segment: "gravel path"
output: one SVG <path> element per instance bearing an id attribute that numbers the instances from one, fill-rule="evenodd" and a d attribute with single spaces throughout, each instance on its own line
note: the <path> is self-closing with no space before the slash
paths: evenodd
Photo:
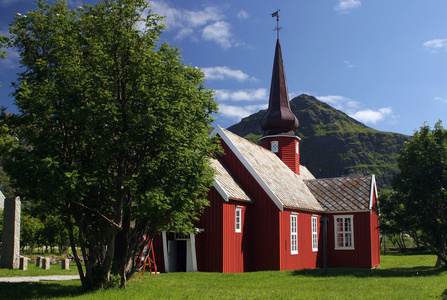
<path id="1" fill-rule="evenodd" d="M 52 275 L 50 276 L 46 276 L 26 277 L 0 277 L 0 282 L 7 282 L 11 283 L 20 282 L 29 282 L 48 281 L 52 281 L 69 280 L 73 280 L 80 279 L 79 275 Z"/>

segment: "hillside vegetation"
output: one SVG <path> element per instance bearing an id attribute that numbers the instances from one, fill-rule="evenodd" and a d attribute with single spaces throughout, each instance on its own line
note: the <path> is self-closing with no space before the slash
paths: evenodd
<path id="1" fill-rule="evenodd" d="M 296 133 L 302 139 L 300 143 L 301 157 L 301 164 L 305 165 L 317 178 L 325 178 L 347 176 L 357 174 L 375 174 L 380 188 L 388 188 L 392 177 L 397 171 L 396 157 L 406 141 L 411 138 L 406 135 L 379 131 L 369 127 L 355 120 L 344 113 L 318 100 L 314 97 L 306 95 L 301 95 L 291 100 L 291 109 L 298 118 L 300 123 Z M 228 128 L 231 131 L 256 143 L 263 133 L 260 127 L 260 120 L 266 111 L 262 110 L 243 119 L 238 123 Z"/>

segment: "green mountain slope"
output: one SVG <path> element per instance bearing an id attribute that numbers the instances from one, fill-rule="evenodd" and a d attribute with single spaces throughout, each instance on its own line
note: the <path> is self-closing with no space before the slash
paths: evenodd
<path id="1" fill-rule="evenodd" d="M 405 135 L 375 130 L 355 120 L 344 113 L 308 95 L 300 95 L 291 101 L 292 110 L 299 120 L 300 125 L 295 133 L 302 138 L 300 143 L 301 157 L 301 164 L 306 166 L 317 178 L 324 178 L 346 176 L 356 174 L 375 174 L 380 188 L 388 188 L 392 177 L 397 171 L 396 157 L 403 145 L 410 137 Z M 262 135 L 262 131 L 260 127 L 260 120 L 266 111 L 264 110 L 251 115 L 227 129 L 256 143 Z"/>

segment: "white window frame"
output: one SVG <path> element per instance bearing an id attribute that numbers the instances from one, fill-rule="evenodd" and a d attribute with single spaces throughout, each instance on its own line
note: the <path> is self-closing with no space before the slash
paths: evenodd
<path id="1" fill-rule="evenodd" d="M 271 151 L 274 153 L 278 153 L 279 149 L 279 142 L 277 141 L 271 141 Z"/>
<path id="2" fill-rule="evenodd" d="M 297 254 L 298 254 L 298 214 L 296 213 L 291 213 L 290 216 L 290 237 L 291 253 L 292 255 Z"/>
<path id="3" fill-rule="evenodd" d="M 318 251 L 318 220 L 317 216 L 312 216 L 311 219 L 311 228 L 312 246 L 312 251 L 314 252 Z"/>
<path id="4" fill-rule="evenodd" d="M 236 206 L 235 209 L 235 232 L 237 233 L 241 233 L 242 231 L 242 207 L 240 206 Z"/>
<path id="5" fill-rule="evenodd" d="M 354 230 L 353 215 L 334 215 L 334 226 L 335 250 L 354 250 Z M 340 228 L 340 219 L 342 224 Z M 349 221 L 347 224 L 347 219 Z"/>

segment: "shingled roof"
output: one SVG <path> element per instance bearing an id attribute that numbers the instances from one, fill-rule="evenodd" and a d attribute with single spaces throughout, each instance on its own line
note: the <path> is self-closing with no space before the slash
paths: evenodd
<path id="1" fill-rule="evenodd" d="M 304 182 L 301 176 L 296 174 L 279 159 L 277 155 L 272 152 L 237 135 L 218 126 L 213 132 L 212 135 L 218 134 L 236 155 L 255 179 L 275 203 L 281 211 L 286 207 L 316 211 L 323 211 L 322 207 L 308 188 Z"/>
<path id="2" fill-rule="evenodd" d="M 247 201 L 251 201 L 250 197 L 246 193 L 234 179 L 230 173 L 221 163 L 221 162 L 215 159 L 211 159 L 211 165 L 215 171 L 214 182 L 214 186 L 219 193 L 221 194 L 225 201 L 231 200 Z"/>
<path id="3" fill-rule="evenodd" d="M 350 211 L 367 210 L 371 209 L 372 197 L 372 193 L 377 193 L 374 182 L 375 180 L 374 175 L 370 176 L 350 177 L 337 178 L 319 179 L 305 180 L 305 183 L 312 192 L 325 211 Z"/>

